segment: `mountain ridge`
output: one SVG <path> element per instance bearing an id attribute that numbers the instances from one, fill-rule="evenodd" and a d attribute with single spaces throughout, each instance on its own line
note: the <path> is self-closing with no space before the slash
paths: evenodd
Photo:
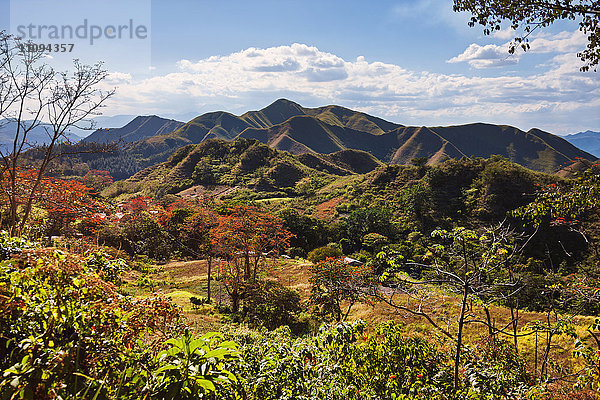
<path id="1" fill-rule="evenodd" d="M 587 131 L 577 133 L 564 136 L 564 139 L 568 141 L 574 145 L 600 158 L 600 132 L 598 131 L 587 130 Z"/>
<path id="2" fill-rule="evenodd" d="M 127 144 L 126 151 L 139 159 L 145 159 L 145 165 L 166 161 L 177 149 L 187 145 L 201 143 L 210 139 L 255 139 L 275 149 L 287 151 L 293 154 L 327 154 L 349 149 L 365 151 L 384 163 L 409 164 L 413 158 L 425 157 L 431 165 L 449 158 L 501 156 L 533 170 L 554 173 L 578 158 L 596 160 L 595 156 L 582 150 L 560 137 L 534 128 L 526 132 L 512 126 L 477 123 L 460 125 L 425 127 L 406 126 L 336 105 L 308 108 L 286 99 L 279 99 L 259 110 L 247 112 L 238 116 L 222 110 L 203 114 L 169 131 L 165 130 L 151 136 Z"/>
<path id="3" fill-rule="evenodd" d="M 138 116 L 122 127 L 120 128 L 112 128 L 98 129 L 81 141 L 86 142 L 108 143 L 116 141 L 133 142 L 149 138 L 153 136 L 168 134 L 184 125 L 184 123 L 176 120 L 162 118 L 155 115 Z"/>
<path id="4" fill-rule="evenodd" d="M 6 119 L 0 119 L 0 147 L 4 150 L 9 150 L 12 146 L 17 128 L 17 122 Z M 29 131 L 27 135 L 27 142 L 32 146 L 44 145 L 49 143 L 50 138 L 46 130 L 47 129 L 52 132 L 51 126 L 41 123 Z M 68 131 L 61 138 L 60 142 L 66 140 L 70 142 L 78 142 L 81 138 L 76 133 Z M 23 123 L 27 126 L 31 126 L 31 121 L 24 121 Z"/>

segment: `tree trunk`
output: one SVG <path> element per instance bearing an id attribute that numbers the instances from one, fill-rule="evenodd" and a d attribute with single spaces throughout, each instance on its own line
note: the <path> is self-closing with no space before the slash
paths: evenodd
<path id="1" fill-rule="evenodd" d="M 484 309 L 486 316 L 488 328 L 488 333 L 490 340 L 492 340 L 493 342 L 494 336 L 494 330 L 492 324 L 491 316 L 490 313 L 489 308 L 488 306 L 484 306 Z"/>
<path id="2" fill-rule="evenodd" d="M 535 336 L 535 343 L 534 350 L 535 348 L 534 359 L 534 378 L 537 379 L 538 361 L 538 332 L 536 327 Z"/>
<path id="3" fill-rule="evenodd" d="M 247 249 L 244 253 L 244 270 L 245 278 L 246 280 L 250 280 L 251 275 L 250 266 L 249 252 Z"/>
<path id="4" fill-rule="evenodd" d="M 258 256 L 255 254 L 254 258 L 253 275 L 253 280 L 256 281 L 258 265 L 260 260 L 260 256 Z"/>
<path id="5" fill-rule="evenodd" d="M 540 379 L 545 373 L 547 377 L 547 363 L 551 346 L 551 341 L 553 336 L 550 319 L 550 311 L 548 311 L 547 316 L 547 328 L 546 347 L 544 351 L 541 369 L 540 374 Z"/>
<path id="6" fill-rule="evenodd" d="M 208 269 L 207 288 L 207 298 L 209 304 L 211 300 L 211 273 L 212 261 L 212 257 L 210 256 L 208 256 L 207 261 L 208 265 Z"/>
<path id="7" fill-rule="evenodd" d="M 232 311 L 233 313 L 237 313 L 239 310 L 240 297 L 239 293 L 237 289 L 234 289 L 236 290 L 232 291 L 230 296 L 231 298 Z"/>
<path id="8" fill-rule="evenodd" d="M 518 331 L 517 333 L 518 325 L 519 313 L 518 306 L 516 307 L 515 308 L 512 299 L 510 302 L 510 308 L 512 321 L 511 321 L 513 333 L 513 338 L 514 346 L 516 354 L 519 354 L 518 341 Z"/>
<path id="9" fill-rule="evenodd" d="M 454 389 L 458 389 L 459 383 L 459 369 L 461 352 L 462 344 L 462 336 L 466 311 L 466 307 L 468 298 L 469 286 L 467 280 L 466 273 L 465 276 L 465 280 L 463 292 L 463 296 L 461 304 L 461 309 L 458 324 L 457 341 L 455 358 L 454 369 Z"/>

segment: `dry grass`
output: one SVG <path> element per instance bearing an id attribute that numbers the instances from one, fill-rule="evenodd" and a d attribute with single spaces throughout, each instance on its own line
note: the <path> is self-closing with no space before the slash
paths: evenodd
<path id="1" fill-rule="evenodd" d="M 414 316 L 409 313 L 397 310 L 384 303 L 380 302 L 372 305 L 359 304 L 354 307 L 350 314 L 350 319 L 362 319 L 373 325 L 390 319 L 404 324 L 407 335 L 425 338 L 438 344 L 442 348 L 448 350 L 454 344 L 432 326 L 424 317 Z M 549 360 L 562 368 L 567 372 L 579 370 L 582 366 L 581 360 L 573 357 L 574 343 L 573 338 L 565 334 L 552 336 Z M 539 375 L 542 363 L 542 353 L 546 345 L 546 334 L 539 333 L 537 339 L 537 352 L 535 334 L 518 338 L 518 346 L 520 354 L 524 357 L 531 372 Z M 439 309 L 434 320 L 451 333 L 456 333 L 456 319 L 460 311 L 460 302 L 458 297 L 446 296 L 444 300 L 437 305 Z M 490 338 L 487 327 L 482 324 L 472 323 L 465 326 L 464 339 L 466 345 L 474 349 L 486 344 Z M 546 321 L 547 315 L 541 313 L 520 311 L 518 323 L 518 334 L 530 332 L 526 327 L 535 321 Z M 497 328 L 507 327 L 512 319 L 509 308 L 492 306 L 489 310 Z M 578 335 L 585 337 L 585 330 L 593 321 L 593 317 L 577 317 L 574 321 Z M 472 312 L 478 319 L 485 320 L 485 315 L 482 307 L 474 306 Z M 508 335 L 497 335 L 503 340 L 513 343 L 513 338 Z M 562 375 L 560 371 L 550 368 L 550 372 L 555 376 Z M 406 301 L 406 296 L 396 299 L 401 302 Z M 557 322 L 555 318 L 551 316 L 551 323 Z M 506 333 L 511 333 L 513 329 L 509 329 Z"/>
<path id="2" fill-rule="evenodd" d="M 349 316 L 350 320 L 361 319 L 367 321 L 371 329 L 379 323 L 391 320 L 404 324 L 406 335 L 423 338 L 436 343 L 443 349 L 452 351 L 453 343 L 438 331 L 424 318 L 404 312 L 382 302 L 371 304 L 361 303 L 354 305 Z M 290 261 L 271 269 L 269 274 L 283 284 L 297 289 L 306 303 L 310 294 L 309 273 L 309 264 Z M 456 329 L 456 318 L 460 310 L 460 299 L 452 294 L 444 293 L 439 289 L 433 289 L 436 293 L 435 300 L 428 306 L 435 321 L 453 334 Z M 565 334 L 552 336 L 549 360 L 567 371 L 575 371 L 582 367 L 581 360 L 573 357 L 574 339 Z M 546 345 L 546 334 L 538 333 L 536 355 L 536 335 L 518 337 L 518 346 L 520 354 L 524 357 L 531 372 L 539 375 L 542 363 L 542 352 Z M 465 326 L 465 344 L 474 349 L 484 345 L 489 341 L 488 329 L 484 324 L 472 323 Z M 532 331 L 526 328 L 537 321 L 546 321 L 547 315 L 543 313 L 521 311 L 518 317 L 518 333 L 521 334 Z M 505 307 L 491 306 L 490 313 L 496 328 L 505 328 L 512 320 L 510 309 Z M 578 335 L 584 338 L 586 329 L 593 321 L 593 317 L 580 316 L 574 319 L 575 328 Z M 472 304 L 472 313 L 480 320 L 486 320 L 483 307 Z M 393 299 L 403 305 L 410 305 L 411 301 L 406 295 L 400 296 L 396 295 Z M 510 335 L 498 335 L 499 338 L 512 343 L 513 339 Z M 562 374 L 550 366 L 550 371 L 555 377 Z M 556 317 L 550 316 L 551 323 L 556 322 Z M 507 329 L 507 333 L 511 333 L 512 329 Z"/>
<path id="3" fill-rule="evenodd" d="M 203 332 L 220 329 L 224 324 L 211 305 L 197 310 L 192 309 L 189 299 L 193 296 L 206 296 L 207 276 L 207 262 L 202 261 L 172 262 L 157 267 L 145 277 L 154 282 L 168 282 L 157 288 L 182 309 L 184 314 L 197 330 Z M 361 303 L 354 305 L 349 316 L 350 320 L 361 319 L 367 321 L 371 329 L 379 323 L 390 320 L 403 324 L 406 334 L 411 336 L 423 338 L 438 344 L 443 350 L 452 351 L 453 342 L 449 340 L 432 326 L 425 318 L 412 315 L 382 302 L 371 304 Z M 304 304 L 308 304 L 310 293 L 310 265 L 303 261 L 278 259 L 267 261 L 269 266 L 263 273 L 264 278 L 277 280 L 282 284 L 298 291 Z M 454 332 L 460 307 L 459 298 L 435 288 L 437 292 L 429 309 L 437 322 L 450 332 Z M 573 339 L 566 335 L 557 335 L 552 338 L 552 344 L 549 359 L 569 372 L 581 367 L 580 360 L 573 358 Z M 518 338 L 518 347 L 531 372 L 540 375 L 542 352 L 546 344 L 546 335 L 541 333 L 537 336 L 537 348 L 535 334 Z M 465 328 L 465 344 L 474 349 L 485 344 L 489 339 L 487 327 L 481 324 L 468 324 Z M 526 326 L 536 321 L 546 321 L 547 315 L 542 313 L 519 311 L 518 333 L 526 332 Z M 507 326 L 512 319 L 509 308 L 491 306 L 490 311 L 496 327 L 501 328 Z M 128 291 L 140 297 L 151 293 L 150 288 L 136 287 L 135 282 L 142 275 L 138 272 L 130 271 L 124 276 L 129 285 Z M 212 297 L 216 303 L 227 303 L 227 294 L 218 281 L 212 281 Z M 593 317 L 579 317 L 574 320 L 578 334 L 584 337 L 586 328 L 593 321 Z M 482 307 L 472 304 L 472 313 L 479 319 L 486 319 Z M 394 300 L 404 305 L 411 304 L 407 296 L 396 296 Z M 556 397 L 560 399 L 594 399 L 594 397 Z M 507 335 L 498 335 L 504 340 L 512 342 L 512 338 Z M 551 322 L 555 322 L 555 318 L 551 316 Z M 560 372 L 551 370 L 556 375 Z"/>
<path id="4" fill-rule="evenodd" d="M 332 218 L 335 213 L 335 207 L 343 201 L 343 197 L 336 197 L 316 205 L 316 210 L 314 216 L 320 219 L 324 219 L 328 220 Z"/>
<path id="5" fill-rule="evenodd" d="M 600 395 L 598 392 L 590 390 L 574 391 L 571 384 L 563 383 L 554 383 L 548 385 L 544 387 L 544 391 L 542 394 L 541 399 L 546 400 L 600 400 Z"/>

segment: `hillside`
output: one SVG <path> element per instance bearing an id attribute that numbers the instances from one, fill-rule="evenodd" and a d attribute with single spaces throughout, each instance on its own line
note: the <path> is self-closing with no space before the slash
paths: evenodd
<path id="1" fill-rule="evenodd" d="M 185 198 L 206 196 L 243 200 L 283 199 L 293 201 L 298 210 L 311 209 L 308 213 L 328 221 L 339 219 L 356 208 L 374 206 L 390 210 L 396 223 L 416 229 L 433 228 L 445 223 L 445 215 L 452 215 L 456 221 L 462 221 L 466 224 L 503 219 L 507 211 L 527 203 L 540 187 L 561 179 L 552 175 L 532 171 L 501 157 L 452 159 L 427 166 L 385 165 L 368 153 L 356 150 L 343 150 L 326 155 L 310 153 L 295 155 L 269 147 L 255 140 L 241 139 L 234 141 L 212 139 L 199 144 L 188 145 L 178 150 L 165 162 L 146 168 L 125 181 L 117 182 L 104 191 L 103 195 L 120 202 L 137 195 L 161 198 L 166 195 L 177 194 Z"/>
<path id="2" fill-rule="evenodd" d="M 112 197 L 124 192 L 132 194 L 141 193 L 148 195 L 178 193 L 194 186 L 211 187 L 228 187 L 235 191 L 242 189 L 249 190 L 253 193 L 253 197 L 299 196 L 333 181 L 336 177 L 369 172 L 381 166 L 380 162 L 368 153 L 352 150 L 346 150 L 327 155 L 308 155 L 300 157 L 268 147 L 255 140 L 244 140 L 228 141 L 220 139 L 211 139 L 199 144 L 188 145 L 179 149 L 165 162 L 146 168 L 125 181 L 116 183 L 106 194 Z"/>
<path id="3" fill-rule="evenodd" d="M 297 157 L 303 164 L 315 169 L 337 175 L 360 174 L 369 172 L 383 165 L 382 163 L 369 153 L 363 151 L 351 150 L 344 150 L 329 154 L 318 154 L 306 153 Z"/>

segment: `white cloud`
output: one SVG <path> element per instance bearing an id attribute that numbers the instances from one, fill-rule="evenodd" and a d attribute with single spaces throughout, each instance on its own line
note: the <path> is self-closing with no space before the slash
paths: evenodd
<path id="1" fill-rule="evenodd" d="M 118 86 L 117 94 L 111 101 L 107 110 L 109 114 L 145 114 L 174 115 L 178 113 L 193 111 L 199 113 L 221 109 L 237 112 L 260 108 L 279 97 L 286 97 L 307 106 L 338 104 L 361 110 L 405 124 L 424 125 L 454 124 L 481 121 L 510 124 L 526 127 L 535 126 L 553 131 L 576 131 L 575 124 L 581 124 L 588 129 L 600 127 L 600 80 L 592 73 L 579 73 L 578 58 L 572 53 L 557 55 L 541 70 L 527 76 L 471 76 L 408 70 L 398 65 L 368 60 L 363 57 L 347 60 L 312 46 L 297 44 L 262 49 L 251 48 L 223 56 L 214 56 L 196 61 L 182 60 L 178 63 L 176 72 L 153 77 L 142 81 L 133 81 L 129 74 L 112 73 L 105 83 L 109 86 Z M 487 63 L 508 62 L 501 46 L 484 46 L 472 45 L 452 62 Z M 570 41 L 571 37 L 545 39 Z"/>
<path id="2" fill-rule="evenodd" d="M 517 55 L 512 55 L 508 53 L 508 46 L 506 45 L 501 46 L 490 44 L 483 46 L 473 43 L 461 54 L 450 59 L 446 62 L 451 63 L 468 62 L 470 66 L 479 69 L 494 67 L 499 67 L 517 64 L 519 59 Z"/>
<path id="3" fill-rule="evenodd" d="M 587 38 L 582 32 L 577 30 L 578 31 L 570 32 L 565 31 L 551 36 L 547 35 L 539 35 L 532 40 L 530 40 L 530 51 L 533 53 L 557 53 L 578 52 L 585 48 L 587 44 Z"/>
<path id="4" fill-rule="evenodd" d="M 507 28 L 497 31 L 492 32 L 492 37 L 497 38 L 503 40 L 510 40 L 518 36 L 517 31 L 511 28 Z"/>
<path id="5" fill-rule="evenodd" d="M 473 43 L 466 48 L 464 52 L 448 60 L 447 63 L 455 63 L 466 62 L 473 68 L 480 69 L 518 64 L 520 57 L 525 53 L 518 47 L 513 55 L 509 54 L 510 41 L 501 45 L 489 44 L 483 46 L 478 44 Z M 570 32 L 564 31 L 554 35 L 540 34 L 536 36 L 529 41 L 530 48 L 527 52 L 540 54 L 545 53 L 567 53 L 581 51 L 586 45 L 587 39 L 583 33 L 579 31 Z M 517 34 L 511 28 L 494 32 L 493 37 L 505 40 L 514 38 Z"/>
<path id="6" fill-rule="evenodd" d="M 131 84 L 132 82 L 132 78 L 131 74 L 118 72 L 110 72 L 106 78 L 105 77 L 104 83 L 110 85 Z"/>

